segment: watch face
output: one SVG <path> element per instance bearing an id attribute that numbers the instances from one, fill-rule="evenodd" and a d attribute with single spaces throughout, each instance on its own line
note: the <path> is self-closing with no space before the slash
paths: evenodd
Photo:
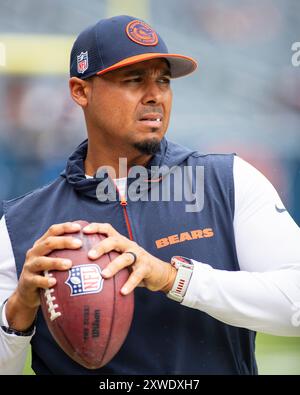
<path id="1" fill-rule="evenodd" d="M 173 256 L 171 260 L 171 264 L 177 268 L 183 265 L 188 266 L 193 266 L 193 263 L 191 259 L 185 257 L 179 256 Z"/>

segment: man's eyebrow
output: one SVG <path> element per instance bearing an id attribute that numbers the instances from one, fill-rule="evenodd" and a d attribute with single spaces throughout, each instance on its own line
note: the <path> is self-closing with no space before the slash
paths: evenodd
<path id="1" fill-rule="evenodd" d="M 140 69 L 136 68 L 138 69 L 128 70 L 123 72 L 122 75 L 122 76 L 126 77 L 135 76 L 145 76 L 143 75 L 147 74 L 147 69 L 142 68 Z M 157 74 L 160 76 L 166 76 L 171 77 L 171 73 L 169 69 L 167 68 L 162 70 Z"/>
<path id="2" fill-rule="evenodd" d="M 163 69 L 161 75 L 164 76 L 166 76 L 171 77 L 171 73 L 170 69 L 165 69 L 164 71 Z"/>
<path id="3" fill-rule="evenodd" d="M 143 69 L 135 69 L 131 70 L 123 71 L 122 75 L 126 77 L 128 76 L 137 75 L 143 75 L 145 74 L 145 70 Z"/>

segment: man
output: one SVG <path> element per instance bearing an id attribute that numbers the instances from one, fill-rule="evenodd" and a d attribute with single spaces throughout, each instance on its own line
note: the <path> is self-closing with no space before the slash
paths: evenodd
<path id="1" fill-rule="evenodd" d="M 0 344 L 0 370 L 5 373 L 21 373 L 28 344 L 32 341 L 33 369 L 39 374 L 255 374 L 257 370 L 255 360 L 255 331 L 288 336 L 300 336 L 300 330 L 292 319 L 294 308 L 300 300 L 300 233 L 271 184 L 256 169 L 234 155 L 202 155 L 167 141 L 164 136 L 169 122 L 172 98 L 170 79 L 188 74 L 196 69 L 196 61 L 183 55 L 169 54 L 160 36 L 146 23 L 128 15 L 103 20 L 81 33 L 75 42 L 71 53 L 70 88 L 72 98 L 82 107 L 87 125 L 88 141 L 83 142 L 70 157 L 64 173 L 51 184 L 15 200 L 4 203 L 0 231 L 1 244 L 0 263 L 0 296 L 2 300 Z M 122 268 L 131 267 L 131 274 L 121 293 L 135 292 L 135 315 L 129 334 L 122 348 L 112 361 L 99 370 L 89 371 L 73 361 L 55 344 L 38 309 L 40 304 L 38 289 L 52 287 L 56 282 L 39 274 L 46 269 L 69 270 L 72 262 L 46 257 L 53 249 L 78 249 L 82 245 L 66 235 L 77 232 L 80 226 L 71 222 L 80 219 L 93 223 L 83 230 L 87 233 L 105 233 L 108 237 L 88 253 L 92 260 L 114 249 L 121 253 L 103 272 L 103 278 L 110 278 Z M 145 199 L 167 185 L 177 193 L 182 185 L 184 189 L 180 199 L 172 195 L 170 199 Z M 110 189 L 114 182 L 118 187 L 118 199 L 105 199 L 105 188 L 100 189 L 103 183 Z M 136 166 L 147 175 L 139 180 L 139 188 L 133 188 L 135 180 L 133 173 Z M 127 159 L 127 169 L 118 166 L 120 158 Z M 103 175 L 103 167 L 107 168 L 108 178 Z M 197 195 L 191 193 L 196 183 Z M 191 203 L 190 196 L 195 197 L 196 203 Z"/>

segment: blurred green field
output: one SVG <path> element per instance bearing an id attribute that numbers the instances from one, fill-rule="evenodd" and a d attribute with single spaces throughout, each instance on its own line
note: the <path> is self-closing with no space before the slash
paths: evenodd
<path id="1" fill-rule="evenodd" d="M 300 337 L 295 338 L 291 337 L 281 337 L 269 336 L 261 334 L 257 334 L 256 350 L 256 354 L 259 371 L 260 374 L 281 375 L 300 375 Z"/>
<path id="2" fill-rule="evenodd" d="M 256 344 L 256 352 L 259 374 L 282 375 L 288 374 L 293 375 L 300 375 L 300 338 L 290 338 L 270 336 L 258 334 Z M 26 375 L 30 375 L 34 374 L 30 367 L 31 362 L 30 355 L 28 355 L 26 365 L 23 373 Z"/>

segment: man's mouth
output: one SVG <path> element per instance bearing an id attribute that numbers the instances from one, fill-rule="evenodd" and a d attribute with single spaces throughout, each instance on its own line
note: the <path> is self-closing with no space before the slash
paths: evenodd
<path id="1" fill-rule="evenodd" d="M 154 113 L 152 114 L 146 114 L 142 116 L 139 120 L 143 125 L 153 128 L 160 128 L 162 125 L 162 120 L 163 118 L 161 114 Z"/>

